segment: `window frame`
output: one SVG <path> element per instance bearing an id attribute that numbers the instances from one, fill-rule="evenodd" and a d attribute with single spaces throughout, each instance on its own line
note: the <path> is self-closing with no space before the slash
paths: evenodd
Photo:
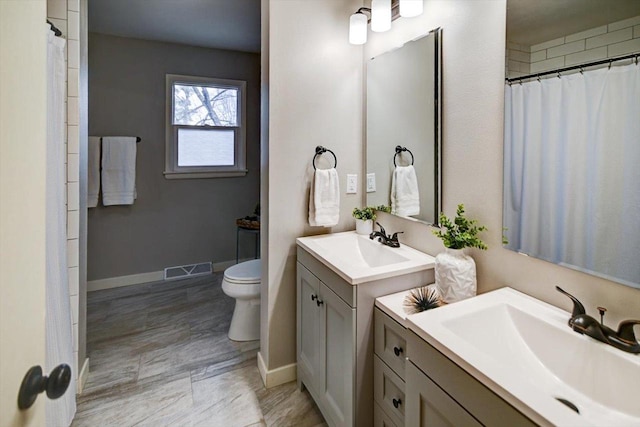
<path id="1" fill-rule="evenodd" d="M 211 178 L 222 177 L 236 177 L 245 176 L 248 171 L 246 167 L 246 81 L 182 75 L 172 74 L 166 74 L 166 111 L 165 120 L 166 124 L 165 137 L 165 165 L 164 176 L 168 179 Z M 196 86 L 211 86 L 232 88 L 238 90 L 237 126 L 223 126 L 205 125 L 201 126 L 173 124 L 174 106 L 174 95 L 173 88 L 175 84 L 180 84 Z M 234 164 L 222 166 L 178 166 L 178 129 L 217 130 L 234 130 Z"/>

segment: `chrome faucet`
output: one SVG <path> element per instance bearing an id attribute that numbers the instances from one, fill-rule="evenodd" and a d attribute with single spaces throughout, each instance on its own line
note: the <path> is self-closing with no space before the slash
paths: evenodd
<path id="1" fill-rule="evenodd" d="M 586 314 L 586 310 L 579 300 L 556 285 L 556 290 L 571 299 L 573 303 L 573 309 L 571 317 L 568 322 L 569 326 L 575 331 L 581 334 L 584 334 L 604 343 L 608 344 L 623 351 L 635 354 L 640 354 L 640 344 L 637 340 L 634 333 L 634 326 L 640 324 L 640 320 L 628 320 L 620 322 L 617 332 L 603 324 L 603 319 L 606 308 L 598 307 L 602 321 L 599 322 L 594 318 Z"/>
<path id="2" fill-rule="evenodd" d="M 379 242 L 387 246 L 391 247 L 396 248 L 400 247 L 400 244 L 398 240 L 398 234 L 402 234 L 404 232 L 397 232 L 392 235 L 387 235 L 385 230 L 383 226 L 378 222 L 375 223 L 380 227 L 380 231 L 374 231 L 368 236 L 372 240 L 377 237 Z"/>

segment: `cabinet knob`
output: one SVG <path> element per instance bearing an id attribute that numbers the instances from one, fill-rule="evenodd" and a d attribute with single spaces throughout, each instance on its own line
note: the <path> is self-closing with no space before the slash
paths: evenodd
<path id="1" fill-rule="evenodd" d="M 323 304 L 323 301 L 319 299 L 317 299 L 316 302 L 317 306 L 319 306 Z"/>
<path id="2" fill-rule="evenodd" d="M 400 356 L 401 353 L 403 353 L 403 349 L 400 347 L 394 347 L 393 351 L 396 356 Z"/>
<path id="3" fill-rule="evenodd" d="M 397 409 L 402 404 L 402 400 L 400 399 L 394 399 L 396 398 L 392 399 L 393 406 Z"/>
<path id="4" fill-rule="evenodd" d="M 317 295 L 313 294 L 311 296 L 311 300 L 313 301 L 317 299 L 318 298 Z"/>

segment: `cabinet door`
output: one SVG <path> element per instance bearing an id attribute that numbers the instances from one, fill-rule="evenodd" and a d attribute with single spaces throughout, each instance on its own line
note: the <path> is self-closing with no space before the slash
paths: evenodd
<path id="1" fill-rule="evenodd" d="M 305 386 L 309 388 L 318 389 L 320 361 L 320 321 L 321 307 L 318 303 L 319 299 L 319 287 L 320 283 L 318 279 L 302 265 L 298 263 L 297 268 L 297 339 L 298 369 L 303 371 L 308 381 L 305 381 Z"/>
<path id="2" fill-rule="evenodd" d="M 454 400 L 411 363 L 406 363 L 406 391 L 405 426 L 410 427 L 477 427 L 481 427 L 480 423 L 467 412 Z"/>
<path id="3" fill-rule="evenodd" d="M 321 316 L 320 340 L 321 350 L 321 366 L 322 378 L 320 382 L 323 405 L 327 411 L 326 417 L 331 418 L 330 424 L 341 426 L 349 426 L 354 425 L 355 361 L 355 327 L 356 311 L 352 308 L 321 282 L 320 287 L 321 304 L 323 308 Z"/>

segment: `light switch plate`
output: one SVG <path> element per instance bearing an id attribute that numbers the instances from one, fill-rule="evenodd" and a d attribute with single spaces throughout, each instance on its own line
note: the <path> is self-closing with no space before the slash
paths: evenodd
<path id="1" fill-rule="evenodd" d="M 375 173 L 368 173 L 366 177 L 366 189 L 367 193 L 374 192 L 376 191 L 376 182 Z"/>
<path id="2" fill-rule="evenodd" d="M 357 174 L 347 174 L 347 188 L 346 193 L 349 194 L 356 194 L 357 192 Z"/>

